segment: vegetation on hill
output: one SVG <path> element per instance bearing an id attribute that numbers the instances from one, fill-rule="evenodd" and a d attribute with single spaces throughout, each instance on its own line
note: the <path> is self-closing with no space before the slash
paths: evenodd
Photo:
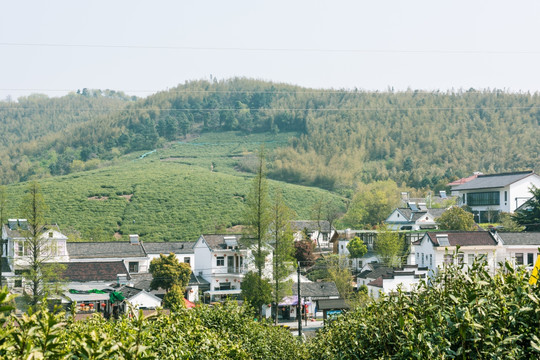
<path id="1" fill-rule="evenodd" d="M 134 156 L 113 166 L 41 180 L 42 191 L 50 210 L 46 215 L 46 220 L 51 223 L 57 223 L 62 231 L 70 235 L 70 240 L 78 239 L 100 241 L 118 239 L 124 235 L 138 233 L 143 241 L 195 241 L 201 233 L 223 232 L 228 228 L 242 223 L 245 201 L 248 193 L 252 175 L 234 170 L 234 164 L 241 162 L 249 163 L 252 156 L 251 150 L 259 146 L 264 137 L 240 137 L 236 142 L 234 134 L 226 134 L 221 144 L 215 136 L 198 144 L 177 144 L 165 150 L 156 151 L 142 158 Z M 321 189 L 269 181 L 271 196 L 276 188 L 280 188 L 287 203 L 296 213 L 299 219 L 309 218 L 312 204 L 322 198 L 327 199 L 344 209 L 344 204 L 341 198 Z M 7 186 L 6 218 L 22 217 L 19 207 L 27 184 L 21 183 Z"/>
<path id="2" fill-rule="evenodd" d="M 287 182 L 317 186 L 346 193 L 357 184 L 390 179 L 402 185 L 418 188 L 441 188 L 449 180 L 469 174 L 473 171 L 498 172 L 536 168 L 540 156 L 536 140 L 540 137 L 540 95 L 494 91 L 420 92 L 416 91 L 384 92 L 317 90 L 247 79 L 238 78 L 224 81 L 193 81 L 136 101 L 124 96 L 112 96 L 108 93 L 87 91 L 57 99 L 45 99 L 39 96 L 28 97 L 16 103 L 0 102 L 3 126 L 11 130 L 5 134 L 7 148 L 0 148 L 0 174 L 4 183 L 94 168 L 101 162 L 135 151 L 152 150 L 172 141 L 203 132 L 239 131 L 245 134 L 292 132 L 299 134 L 280 146 L 270 156 L 269 177 Z M 26 131 L 32 122 L 32 131 Z"/>

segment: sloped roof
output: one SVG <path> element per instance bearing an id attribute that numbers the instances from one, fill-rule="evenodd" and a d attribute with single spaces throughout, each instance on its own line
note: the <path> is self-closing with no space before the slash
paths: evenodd
<path id="1" fill-rule="evenodd" d="M 439 217 L 447 210 L 444 208 L 430 208 L 426 210 L 418 211 L 413 211 L 409 208 L 398 208 L 396 209 L 407 221 L 411 222 L 415 222 L 419 219 L 428 214 L 435 218 Z"/>
<path id="2" fill-rule="evenodd" d="M 61 263 L 66 266 L 66 268 L 63 274 L 67 281 L 79 282 L 102 281 L 117 281 L 117 274 L 126 274 L 128 279 L 131 279 L 127 269 L 122 261 L 114 261 L 112 262 L 75 262 Z"/>
<path id="3" fill-rule="evenodd" d="M 431 241 L 435 246 L 442 246 L 437 239 L 437 235 L 441 236 L 446 234 L 448 237 L 449 246 L 495 246 L 498 244 L 492 233 L 487 231 L 463 231 L 461 232 L 427 232 L 426 235 Z"/>
<path id="4" fill-rule="evenodd" d="M 6 233 L 7 238 L 12 239 L 23 238 L 27 236 L 29 235 L 23 233 L 24 231 L 18 224 L 16 228 L 11 229 L 8 225 L 4 224 L 2 226 L 3 228 Z M 41 233 L 41 237 L 42 235 L 49 231 L 55 231 L 59 233 L 63 238 L 67 239 L 67 237 L 61 233 L 59 227 L 56 225 L 45 225 Z"/>
<path id="5" fill-rule="evenodd" d="M 358 277 L 360 278 L 367 279 L 376 279 L 382 276 L 385 276 L 392 275 L 393 271 L 393 268 L 380 265 L 381 264 L 373 264 L 379 266 L 374 266 L 374 270 L 372 271 L 367 270 L 362 272 Z"/>
<path id="6" fill-rule="evenodd" d="M 193 254 L 195 242 L 144 242 L 142 246 L 148 254 L 167 254 L 171 253 L 178 254 Z"/>
<path id="7" fill-rule="evenodd" d="M 507 186 L 515 182 L 523 179 L 527 177 L 533 175 L 537 175 L 532 171 L 524 171 L 522 172 L 504 173 L 500 174 L 480 175 L 475 179 L 461 185 L 456 186 L 452 188 L 452 191 L 472 190 L 479 189 L 499 188 Z"/>
<path id="8" fill-rule="evenodd" d="M 138 274 L 131 274 L 132 281 L 133 285 L 132 287 L 142 290 L 150 291 L 150 284 L 153 278 L 151 273 L 140 273 Z M 191 273 L 190 280 L 188 286 L 195 286 L 193 285 L 202 286 L 211 284 L 206 280 L 199 276 L 197 276 Z"/>
<path id="9" fill-rule="evenodd" d="M 465 178 L 462 178 L 451 182 L 446 185 L 450 186 L 455 186 L 464 184 L 476 178 L 482 174 L 477 173 Z"/>
<path id="10" fill-rule="evenodd" d="M 383 286 L 383 277 L 381 276 L 376 279 L 368 283 L 367 285 L 378 287 L 382 288 Z"/>
<path id="11" fill-rule="evenodd" d="M 330 223 L 326 220 L 319 220 L 321 221 L 313 220 L 297 220 L 295 221 L 291 221 L 291 227 L 293 231 L 302 231 L 306 229 L 311 232 L 318 231 L 319 227 L 319 222 L 320 224 L 321 231 L 330 232 Z M 336 229 L 332 226 L 331 231 Z"/>
<path id="12" fill-rule="evenodd" d="M 310 283 L 300 283 L 301 293 L 301 297 L 322 298 L 335 297 L 335 296 L 339 297 L 340 295 L 336 285 L 334 282 L 312 282 Z M 293 295 L 297 295 L 298 291 L 297 284 L 292 284 L 292 291 Z"/>
<path id="13" fill-rule="evenodd" d="M 502 240 L 504 245 L 536 245 L 540 246 L 540 232 L 521 232 L 517 233 L 509 232 L 501 232 L 497 234 Z"/>
<path id="14" fill-rule="evenodd" d="M 240 241 L 243 235 L 225 234 L 204 234 L 200 236 L 205 240 L 205 241 L 209 248 L 213 250 L 225 250 L 227 247 L 225 240 L 225 238 L 234 238 L 238 242 L 238 246 L 242 249 L 242 245 Z"/>
<path id="15" fill-rule="evenodd" d="M 146 257 L 146 254 L 140 243 L 138 244 L 131 244 L 125 241 L 119 241 L 117 242 L 67 242 L 67 250 L 70 258 L 75 259 L 86 259 L 109 258 Z"/>

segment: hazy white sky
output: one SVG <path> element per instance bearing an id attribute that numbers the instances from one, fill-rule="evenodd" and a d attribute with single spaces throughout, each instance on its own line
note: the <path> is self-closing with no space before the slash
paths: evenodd
<path id="1" fill-rule="evenodd" d="M 0 99 L 38 92 L 56 96 L 82 88 L 115 89 L 142 96 L 191 80 L 215 77 L 219 79 L 241 76 L 318 88 L 356 88 L 368 90 L 404 89 L 441 90 L 465 88 L 496 88 L 514 91 L 540 91 L 540 1 L 455 1 L 358 0 L 342 1 L 246 0 L 138 1 L 134 0 L 48 1 L 0 0 Z"/>

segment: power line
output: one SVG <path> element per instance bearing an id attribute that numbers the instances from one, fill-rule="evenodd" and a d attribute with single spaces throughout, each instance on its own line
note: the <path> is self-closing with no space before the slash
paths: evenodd
<path id="1" fill-rule="evenodd" d="M 477 50 L 425 49 L 412 50 L 398 49 L 347 49 L 343 48 L 339 49 L 321 48 L 274 48 L 252 47 L 227 47 L 195 46 L 161 45 L 139 45 L 97 44 L 50 43 L 17 43 L 1 42 L 0 46 L 23 47 L 47 47 L 56 48 L 60 47 L 67 48 L 88 48 L 93 49 L 97 48 L 108 49 L 132 49 L 155 50 L 205 51 L 231 51 L 254 52 L 287 52 L 310 53 L 318 52 L 327 53 L 347 53 L 370 54 L 443 54 L 488 55 L 540 55 L 540 51 L 508 50 Z"/>
<path id="2" fill-rule="evenodd" d="M 57 108 L 28 107 L 22 106 L 0 107 L 0 111 L 21 110 L 56 111 L 61 112 L 112 112 L 117 111 L 132 112 L 160 110 L 158 111 L 201 112 L 230 111 L 233 112 L 250 110 L 248 111 L 300 111 L 323 112 L 340 112 L 344 111 L 355 112 L 394 111 L 458 111 L 462 110 L 471 111 L 500 110 L 527 110 L 540 109 L 540 105 L 532 106 L 519 106 L 497 107 L 425 107 L 421 106 L 417 107 L 403 107 L 359 108 L 242 108 L 238 109 L 234 108 L 161 108 L 154 108 L 150 107 L 146 108 L 104 108 L 100 109 L 86 108 L 69 109 Z"/>

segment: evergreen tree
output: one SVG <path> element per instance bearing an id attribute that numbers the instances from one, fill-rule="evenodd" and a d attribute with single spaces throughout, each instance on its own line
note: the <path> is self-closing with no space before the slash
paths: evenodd
<path id="1" fill-rule="evenodd" d="M 527 201 L 527 206 L 523 210 L 516 212 L 514 216 L 514 220 L 520 225 L 524 226 L 526 231 L 540 231 L 540 188 L 533 187 L 530 191 L 533 195 L 532 198 Z"/>
<path id="2" fill-rule="evenodd" d="M 270 223 L 271 241 L 273 248 L 273 269 L 274 291 L 275 323 L 277 326 L 277 307 L 281 299 L 287 294 L 287 290 L 290 290 L 283 281 L 291 272 L 293 268 L 294 252 L 294 238 L 291 226 L 291 221 L 293 217 L 293 212 L 284 202 L 281 191 L 277 191 L 274 197 L 271 210 L 272 222 Z"/>
<path id="3" fill-rule="evenodd" d="M 263 292 L 263 270 L 265 266 L 266 257 L 268 253 L 267 246 L 269 231 L 269 227 L 271 220 L 270 204 L 268 192 L 268 185 L 265 154 L 265 150 L 262 145 L 258 153 L 258 158 L 256 175 L 253 179 L 250 192 L 247 198 L 246 205 L 245 219 L 247 235 L 242 237 L 244 243 L 252 250 L 258 278 L 258 291 Z"/>

